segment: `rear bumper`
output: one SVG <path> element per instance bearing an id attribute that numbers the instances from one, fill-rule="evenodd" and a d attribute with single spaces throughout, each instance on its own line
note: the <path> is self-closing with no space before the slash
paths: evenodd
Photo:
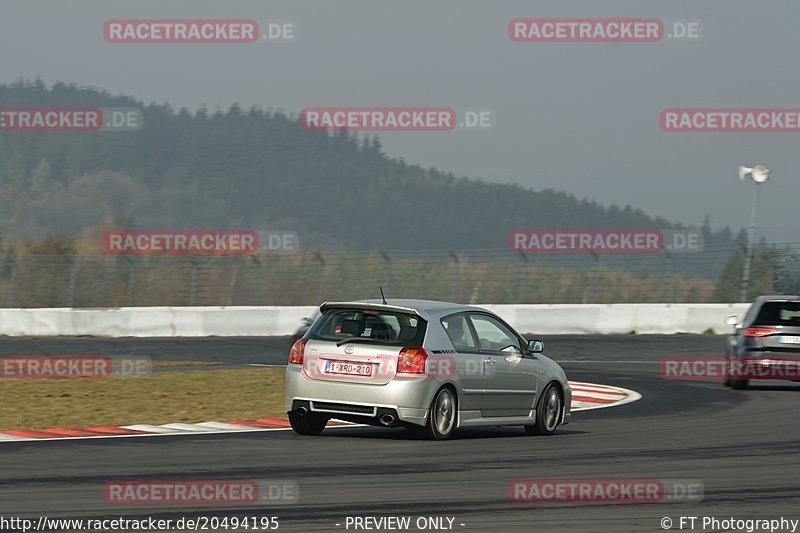
<path id="1" fill-rule="evenodd" d="M 372 385 L 308 379 L 299 365 L 288 365 L 286 372 L 285 409 L 289 412 L 301 404 L 308 407 L 309 411 L 322 413 L 335 418 L 365 423 L 380 424 L 380 417 L 387 412 L 396 417 L 396 425 L 411 424 L 425 426 L 427 419 L 429 406 L 439 385 L 437 381 L 429 377 L 400 379 L 396 378 L 383 385 Z"/>

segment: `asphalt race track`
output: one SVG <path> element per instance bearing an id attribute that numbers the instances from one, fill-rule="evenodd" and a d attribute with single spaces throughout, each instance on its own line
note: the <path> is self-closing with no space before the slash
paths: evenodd
<path id="1" fill-rule="evenodd" d="M 455 531 L 661 531 L 662 517 L 672 517 L 675 530 L 680 516 L 754 519 L 800 518 L 800 384 L 767 384 L 736 392 L 713 382 L 664 381 L 659 375 L 658 359 L 668 355 L 720 355 L 723 337 L 680 335 L 676 336 L 545 336 L 545 353 L 562 363 L 570 379 L 619 386 L 639 391 L 643 399 L 623 406 L 575 413 L 571 424 L 549 437 L 530 437 L 517 427 L 461 431 L 453 441 L 433 442 L 413 439 L 404 429 L 358 428 L 327 429 L 320 437 L 301 437 L 289 431 L 196 436 L 44 442 L 0 443 L 0 516 L 107 518 L 123 516 L 237 516 L 270 515 L 280 517 L 280 531 L 345 531 L 346 516 L 453 516 Z M 6 339 L 0 342 L 4 354 L 79 354 L 142 355 L 169 360 L 214 360 L 232 366 L 285 363 L 287 338 L 185 339 Z M 290 480 L 299 486 L 299 501 L 265 507 L 132 507 L 106 504 L 102 495 L 105 482 L 116 480 L 214 480 L 219 479 Z M 543 478 L 633 478 L 702 481 L 705 491 L 704 501 L 624 504 L 539 504 L 510 502 L 509 485 L 513 480 Z"/>

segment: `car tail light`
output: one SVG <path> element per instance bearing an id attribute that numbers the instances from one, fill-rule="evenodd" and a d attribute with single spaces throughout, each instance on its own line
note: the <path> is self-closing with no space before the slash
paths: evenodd
<path id="1" fill-rule="evenodd" d="M 302 338 L 295 342 L 292 346 L 290 351 L 289 362 L 291 364 L 303 364 L 304 356 L 304 349 L 308 339 Z"/>
<path id="2" fill-rule="evenodd" d="M 404 347 L 399 354 L 398 359 L 397 372 L 402 373 L 425 374 L 426 370 L 426 363 L 428 356 L 428 354 L 424 347 Z"/>
<path id="3" fill-rule="evenodd" d="M 777 328 L 765 327 L 749 327 L 744 330 L 745 337 L 750 337 L 755 338 L 762 337 L 774 334 L 778 332 Z"/>

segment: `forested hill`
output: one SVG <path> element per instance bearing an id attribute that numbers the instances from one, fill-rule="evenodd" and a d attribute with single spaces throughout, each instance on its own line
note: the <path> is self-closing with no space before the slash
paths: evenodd
<path id="1" fill-rule="evenodd" d="M 223 111 L 177 111 L 168 105 L 144 104 L 131 98 L 64 84 L 47 87 L 39 81 L 0 86 L 0 108 L 55 107 L 138 107 L 144 111 L 144 126 L 137 132 L 0 132 L 0 232 L 20 235 L 73 234 L 104 222 L 135 229 L 278 229 L 298 231 L 305 247 L 320 245 L 327 249 L 388 249 L 505 248 L 509 230 L 525 228 L 670 228 L 668 221 L 650 217 L 630 207 L 603 206 L 552 190 L 536 191 L 460 178 L 435 169 L 424 169 L 384 155 L 378 138 L 305 131 L 294 116 L 268 110 L 233 108 Z"/>

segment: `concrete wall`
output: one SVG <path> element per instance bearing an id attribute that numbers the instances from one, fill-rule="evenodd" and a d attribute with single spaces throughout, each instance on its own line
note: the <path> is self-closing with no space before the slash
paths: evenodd
<path id="1" fill-rule="evenodd" d="M 485 305 L 522 332 L 548 334 L 627 334 L 632 332 L 643 334 L 703 333 L 710 329 L 719 334 L 730 332 L 731 328 L 725 324 L 725 319 L 731 315 L 742 316 L 750 304 L 558 304 L 554 305 Z"/>
<path id="2" fill-rule="evenodd" d="M 126 336 L 157 337 L 190 336 L 265 336 L 288 335 L 295 331 L 303 318 L 311 315 L 316 307 L 243 307 L 141 307 L 106 309 L 80 309 L 58 308 L 34 309 L 0 309 L 0 335 L 15 336 L 96 336 L 117 337 Z M 748 304 L 559 304 L 555 305 L 486 305 L 522 332 L 538 334 L 641 334 L 702 333 L 710 329 L 718 333 L 730 331 L 724 320 L 729 315 L 743 316 Z"/>

